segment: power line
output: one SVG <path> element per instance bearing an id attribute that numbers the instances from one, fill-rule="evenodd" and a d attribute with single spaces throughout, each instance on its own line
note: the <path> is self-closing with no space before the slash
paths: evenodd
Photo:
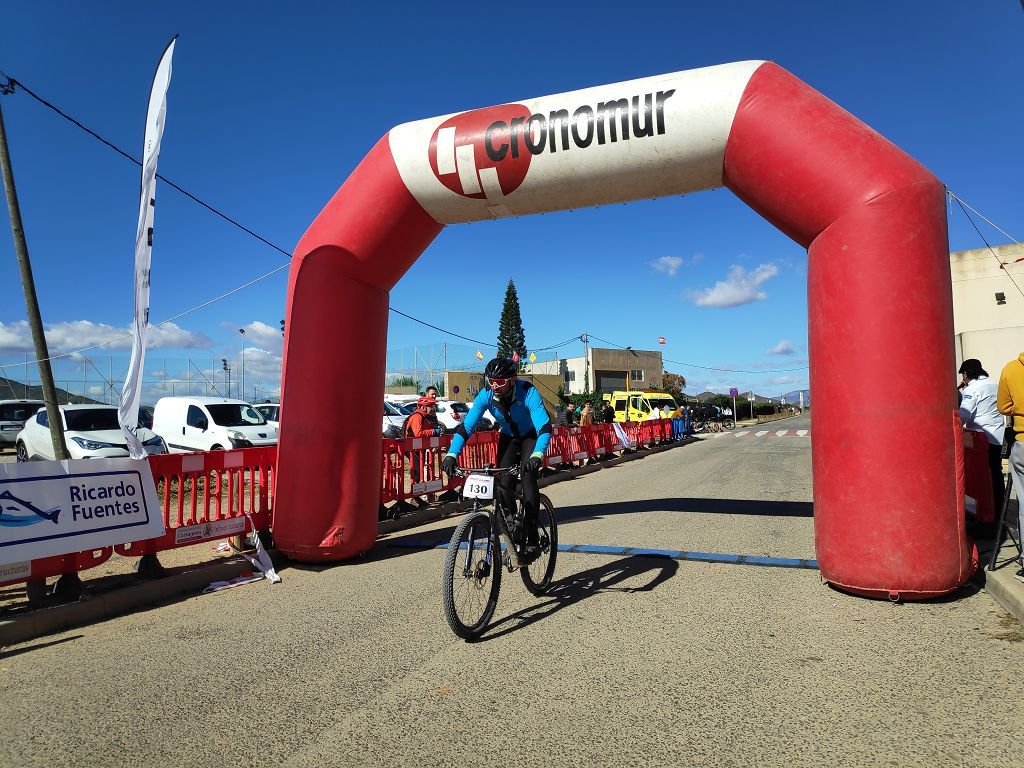
<path id="1" fill-rule="evenodd" d="M 721 372 L 763 374 L 770 373 L 803 371 L 808 369 L 808 366 L 781 369 L 777 368 L 762 370 L 751 370 L 722 368 L 705 366 L 674 360 L 660 356 L 661 360 L 685 367 Z M 606 339 L 605 340 L 592 334 L 587 334 L 592 338 L 615 347 L 626 350 L 637 356 L 643 355 L 656 358 L 659 356 L 654 353 L 634 350 L 630 347 L 617 344 Z"/>
<path id="2" fill-rule="evenodd" d="M 1024 298 L 1024 290 L 1014 279 L 1012 274 L 1005 267 L 1003 263 L 968 212 L 963 201 L 947 189 L 947 194 L 957 202 L 964 214 L 999 265 L 1001 269 L 1018 291 Z M 999 231 L 1019 245 L 1020 243 L 1011 237 L 986 219 L 984 220 L 990 224 Z"/>
<path id="3" fill-rule="evenodd" d="M 21 82 L 0 71 L 0 74 L 8 80 L 8 88 L 18 87 L 39 102 L 133 163 L 141 167 L 142 163 L 130 154 L 103 137 L 37 94 Z M 291 254 L 212 206 L 162 175 L 158 173 L 157 178 L 216 215 L 272 248 L 278 251 L 290 260 Z"/>
<path id="4" fill-rule="evenodd" d="M 33 91 L 20 81 L 0 71 L 0 75 L 8 80 L 6 84 L 0 84 L 0 91 L 4 94 L 13 93 L 15 88 L 19 88 L 43 105 L 136 165 L 141 166 L 141 162 L 129 153 L 105 138 Z M 158 173 L 157 178 L 214 214 L 287 257 L 291 260 L 291 253 L 265 238 L 167 178 Z M 459 334 L 429 323 L 389 306 L 391 311 L 420 324 L 451 336 L 489 347 L 498 346 Z M 212 303 L 273 273 L 272 272 L 204 304 L 175 316 L 164 322 L 168 322 Z M 104 343 L 76 351 L 81 352 L 119 341 L 127 337 L 120 337 Z M 50 359 L 72 355 L 77 353 L 71 352 Z M 559 344 L 536 351 L 553 348 Z"/>

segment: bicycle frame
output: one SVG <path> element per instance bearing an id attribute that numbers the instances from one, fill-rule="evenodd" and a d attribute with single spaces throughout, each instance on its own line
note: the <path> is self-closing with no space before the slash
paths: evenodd
<path id="1" fill-rule="evenodd" d="M 489 506 L 485 504 L 478 498 L 474 498 L 470 514 L 476 514 L 482 510 L 486 511 L 492 527 L 496 528 L 500 538 L 504 537 L 508 544 L 521 549 L 524 543 L 525 527 L 521 522 L 518 526 L 518 536 L 514 538 L 508 526 L 508 512 L 498 510 L 499 492 L 497 488 Z M 470 469 L 461 467 L 457 470 L 460 475 L 482 474 L 494 476 L 497 484 L 499 474 L 517 474 L 517 481 L 513 491 L 513 497 L 516 508 L 511 515 L 516 519 L 521 518 L 522 506 L 522 495 L 518 467 Z M 493 537 L 488 537 L 486 560 L 489 567 L 494 567 Z M 511 551 L 502 559 L 504 567 L 511 573 L 515 571 L 511 561 L 516 552 Z M 472 562 L 472 539 L 467 562 Z"/>

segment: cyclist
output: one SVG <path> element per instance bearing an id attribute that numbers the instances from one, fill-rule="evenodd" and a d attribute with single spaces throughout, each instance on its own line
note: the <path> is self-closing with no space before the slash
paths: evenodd
<path id="1" fill-rule="evenodd" d="M 484 375 L 487 385 L 474 400 L 472 407 L 456 430 L 449 450 L 442 462 L 442 470 L 451 477 L 457 465 L 457 458 L 485 411 L 489 411 L 500 427 L 500 433 L 497 454 L 499 467 L 510 467 L 519 462 L 523 493 L 524 523 L 527 535 L 526 546 L 520 565 L 528 564 L 540 554 L 537 525 L 537 512 L 539 504 L 539 492 L 537 478 L 551 434 L 551 423 L 539 393 L 530 383 L 517 380 L 518 365 L 510 359 L 498 357 L 491 360 L 485 368 Z M 514 503 L 515 480 L 507 474 L 498 479 L 498 490 L 506 509 L 511 509 Z"/>

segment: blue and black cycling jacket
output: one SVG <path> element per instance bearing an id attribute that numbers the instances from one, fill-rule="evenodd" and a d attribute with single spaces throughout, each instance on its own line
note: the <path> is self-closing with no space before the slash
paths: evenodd
<path id="1" fill-rule="evenodd" d="M 455 433 L 448 454 L 458 456 L 485 411 L 489 411 L 499 425 L 503 434 L 518 438 L 531 436 L 536 433 L 537 438 L 533 454 L 544 455 L 551 437 L 551 423 L 541 397 L 533 385 L 524 381 L 516 380 L 514 397 L 507 410 L 500 401 L 496 399 L 490 389 L 483 389 L 475 399 L 471 408 Z"/>

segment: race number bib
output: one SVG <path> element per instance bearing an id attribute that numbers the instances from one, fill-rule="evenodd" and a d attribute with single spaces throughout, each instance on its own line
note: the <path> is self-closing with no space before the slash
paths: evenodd
<path id="1" fill-rule="evenodd" d="M 492 499 L 494 495 L 494 477 L 485 475 L 470 475 L 467 478 L 463 487 L 463 496 L 467 498 Z"/>

